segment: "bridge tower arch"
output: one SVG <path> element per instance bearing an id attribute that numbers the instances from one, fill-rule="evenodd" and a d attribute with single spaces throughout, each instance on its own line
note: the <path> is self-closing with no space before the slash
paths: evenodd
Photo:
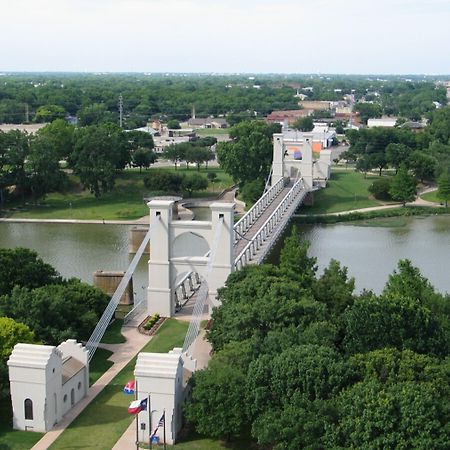
<path id="1" fill-rule="evenodd" d="M 172 214 L 173 200 L 154 200 L 148 203 L 150 211 L 150 222 L 154 227 L 150 243 L 149 274 L 149 284 L 147 296 L 147 310 L 149 315 L 157 313 L 165 317 L 173 316 L 175 308 L 174 288 L 176 279 L 183 273 L 190 272 L 196 272 L 208 282 L 210 302 L 214 302 L 217 293 L 217 289 L 224 285 L 228 276 L 234 269 L 234 253 L 233 249 L 234 239 L 234 203 L 215 202 L 210 206 L 212 215 L 210 221 L 189 221 L 173 220 Z M 197 248 L 209 248 L 209 252 L 199 256 Z M 180 241 L 186 248 L 181 256 L 178 249 Z M 198 245 L 203 240 L 205 245 Z"/>

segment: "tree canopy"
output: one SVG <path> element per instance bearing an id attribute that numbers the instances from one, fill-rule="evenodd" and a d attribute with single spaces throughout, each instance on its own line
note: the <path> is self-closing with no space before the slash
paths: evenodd
<path id="1" fill-rule="evenodd" d="M 201 434 L 231 440 L 251 436 L 255 448 L 291 449 L 358 448 L 429 448 L 444 449 L 450 446 L 450 431 L 448 427 L 450 404 L 449 358 L 450 354 L 450 318 L 449 297 L 436 292 L 431 285 L 409 261 L 401 261 L 380 295 L 365 291 L 355 295 L 354 282 L 336 260 L 332 261 L 321 276 L 317 276 L 314 259 L 307 256 L 308 246 L 299 240 L 298 231 L 294 229 L 281 251 L 279 265 L 248 266 L 230 275 L 224 288 L 219 291 L 221 306 L 213 310 L 211 327 L 207 335 L 214 352 L 208 368 L 195 373 L 192 382 L 192 398 L 186 408 L 187 418 Z"/>

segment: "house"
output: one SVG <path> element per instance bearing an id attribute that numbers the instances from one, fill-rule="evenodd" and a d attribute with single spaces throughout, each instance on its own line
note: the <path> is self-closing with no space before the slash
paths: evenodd
<path id="1" fill-rule="evenodd" d="M 291 125 L 296 122 L 299 118 L 303 118 L 312 115 L 314 111 L 311 109 L 302 109 L 298 110 L 274 111 L 266 117 L 266 121 L 270 123 L 278 123 L 283 124 L 287 121 L 288 124 Z"/>
<path id="2" fill-rule="evenodd" d="M 332 105 L 332 102 L 328 101 L 316 101 L 304 100 L 299 102 L 299 106 L 300 106 L 305 109 L 310 109 L 315 111 L 324 110 L 330 110 Z"/>
<path id="3" fill-rule="evenodd" d="M 228 124 L 225 118 L 219 118 L 210 117 L 206 118 L 190 118 L 187 123 L 188 127 L 195 128 L 217 128 L 215 129 L 224 128 L 228 128 Z"/>
<path id="4" fill-rule="evenodd" d="M 368 123 L 367 124 L 368 128 L 381 127 L 392 128 L 396 126 L 397 122 L 397 117 L 383 117 L 381 118 L 374 118 L 368 119 Z"/>
<path id="5" fill-rule="evenodd" d="M 19 430 L 41 432 L 46 432 L 52 429 L 74 405 L 86 396 L 89 385 L 89 371 L 88 352 L 82 345 L 74 340 L 67 340 L 57 347 L 45 345 L 27 344 L 16 344 L 7 362 L 9 373 L 10 389 L 13 412 L 13 428 Z"/>

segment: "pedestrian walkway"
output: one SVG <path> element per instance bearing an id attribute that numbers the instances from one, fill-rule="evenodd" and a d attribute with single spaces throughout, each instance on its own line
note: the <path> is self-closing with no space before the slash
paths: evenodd
<path id="1" fill-rule="evenodd" d="M 126 339 L 126 342 L 121 344 L 101 344 L 102 348 L 107 348 L 114 352 L 109 359 L 114 363 L 90 388 L 86 397 L 76 404 L 52 430 L 48 432 L 33 446 L 31 450 L 47 450 L 71 423 L 102 391 L 112 380 L 149 341 L 151 337 L 138 332 L 137 326 L 144 317 L 140 316 L 122 328 L 122 333 Z"/>

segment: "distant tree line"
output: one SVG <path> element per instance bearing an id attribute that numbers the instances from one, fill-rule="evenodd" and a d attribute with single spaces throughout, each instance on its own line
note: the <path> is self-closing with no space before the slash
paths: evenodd
<path id="1" fill-rule="evenodd" d="M 337 261 L 332 260 L 321 276 L 317 276 L 316 259 L 307 256 L 308 245 L 300 241 L 298 231 L 294 228 L 284 245 L 278 265 L 249 266 L 232 274 L 218 294 L 221 306 L 213 310 L 211 327 L 206 336 L 213 346 L 213 355 L 208 367 L 195 373 L 192 379 L 192 397 L 186 408 L 187 419 L 201 435 L 228 440 L 252 439 L 247 448 L 300 449 L 379 449 L 383 448 L 446 449 L 450 447 L 450 431 L 448 427 L 450 416 L 450 297 L 437 292 L 408 260 L 401 261 L 379 296 L 368 290 L 356 295 L 354 281 Z"/>
<path id="2" fill-rule="evenodd" d="M 205 75 L 177 76 L 134 74 L 123 75 L 63 74 L 5 74 L 0 87 L 0 123 L 48 122 L 68 116 L 77 117 L 81 126 L 117 123 L 119 119 L 118 104 L 119 94 L 123 96 L 125 126 L 129 129 L 144 125 L 150 118 L 157 117 L 163 120 L 185 120 L 190 117 L 194 107 L 198 117 L 225 115 L 231 125 L 260 116 L 264 116 L 275 110 L 299 109 L 298 102 L 294 95 L 297 89 L 309 100 L 339 101 L 346 95 L 353 95 L 357 101 L 364 99 L 365 103 L 357 104 L 364 121 L 369 117 L 376 117 L 380 114 L 398 115 L 416 120 L 434 109 L 434 101 L 446 104 L 445 89 L 434 85 L 434 78 L 413 77 L 409 80 L 394 76 L 383 79 L 357 76 L 333 76 L 329 77 L 292 75 L 259 75 L 254 79 L 244 76 L 209 76 Z"/>

